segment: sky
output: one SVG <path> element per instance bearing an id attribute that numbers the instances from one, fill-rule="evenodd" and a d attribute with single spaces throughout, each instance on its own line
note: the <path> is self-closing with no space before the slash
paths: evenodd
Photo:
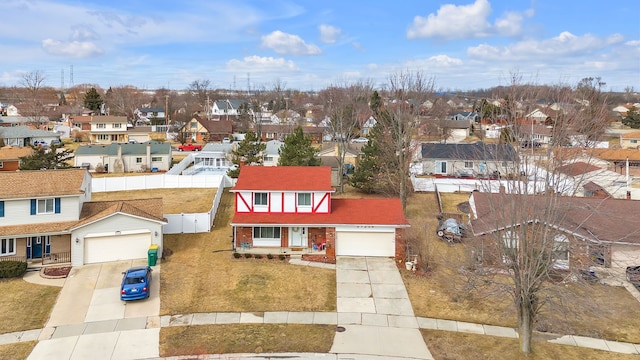
<path id="1" fill-rule="evenodd" d="M 369 81 L 382 88 L 393 74 L 418 71 L 434 80 L 436 88 L 442 90 L 472 90 L 509 84 L 515 73 L 526 83 L 575 85 L 585 77 L 600 77 L 607 90 L 622 92 L 630 88 L 640 92 L 640 4 L 635 0 L 537 0 L 529 1 L 497 0 L 398 0 L 394 1 L 312 0 L 134 0 L 3 0 L 0 4 L 0 86 L 18 86 L 24 74 L 39 70 L 45 74 L 45 85 L 58 88 L 82 84 L 96 84 L 102 87 L 130 85 L 147 89 L 185 89 L 195 80 L 210 80 L 211 87 L 237 90 L 272 89 L 278 84 L 287 89 L 320 90 L 332 85 L 344 85 L 360 81 Z"/>

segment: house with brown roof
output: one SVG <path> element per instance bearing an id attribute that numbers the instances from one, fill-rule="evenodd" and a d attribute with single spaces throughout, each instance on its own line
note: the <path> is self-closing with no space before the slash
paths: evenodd
<path id="1" fill-rule="evenodd" d="M 62 170 L 0 172 L 0 259 L 14 259 L 31 262 L 54 263 L 70 263 L 74 266 L 100 262 L 145 258 L 150 245 L 155 244 L 159 246 L 159 257 L 162 250 L 162 226 L 167 223 L 163 216 L 161 199 L 91 202 L 91 177 L 86 169 L 66 169 Z"/>
<path id="2" fill-rule="evenodd" d="M 259 130 L 261 141 L 265 142 L 271 140 L 275 140 L 284 141 L 287 136 L 293 133 L 295 129 L 298 125 L 268 125 L 261 125 Z M 312 142 L 317 144 L 322 143 L 322 140 L 325 128 L 318 126 L 302 126 L 303 134 L 310 137 Z"/>
<path id="3" fill-rule="evenodd" d="M 195 115 L 194 115 L 191 120 L 184 125 L 179 131 L 180 133 L 184 134 L 183 138 L 188 139 L 195 143 L 218 142 L 222 141 L 225 138 L 231 138 L 233 133 L 233 122 L 229 120 L 211 120 Z"/>
<path id="4" fill-rule="evenodd" d="M 495 194 L 475 192 L 470 195 L 470 226 L 473 236 L 470 240 L 476 248 L 475 255 L 482 254 L 484 262 L 503 261 L 511 248 L 516 256 L 522 241 L 527 241 L 548 256 L 552 257 L 556 268 L 577 270 L 597 266 L 620 268 L 640 264 L 640 223 L 632 214 L 640 213 L 640 201 L 633 200 L 589 198 L 585 197 L 541 196 L 499 193 Z"/>
<path id="5" fill-rule="evenodd" d="M 559 178 L 555 182 L 556 190 L 560 193 L 570 196 L 596 197 L 605 198 L 610 197 L 623 199 L 627 197 L 627 184 L 625 176 L 609 170 L 600 168 L 588 162 L 577 161 L 555 168 Z"/>
<path id="6" fill-rule="evenodd" d="M 33 152 L 33 149 L 30 147 L 21 147 L 5 146 L 0 149 L 0 171 L 14 171 L 19 170 L 20 166 L 20 157 L 30 156 Z"/>
<path id="7" fill-rule="evenodd" d="M 234 249 L 240 252 L 250 252 L 280 254 L 317 254 L 332 258 L 342 255 L 361 256 L 395 257 L 401 259 L 405 257 L 405 241 L 402 230 L 410 226 L 405 217 L 400 200 L 396 198 L 332 199 L 335 190 L 331 185 L 331 168 L 326 166 L 309 167 L 291 166 L 266 167 L 260 166 L 245 166 L 240 168 L 240 174 L 236 184 L 230 191 L 235 194 L 235 212 L 232 222 Z"/>
<path id="8" fill-rule="evenodd" d="M 620 146 L 624 149 L 633 149 L 640 150 L 640 131 L 632 131 L 634 132 L 624 133 L 620 134 Z"/>

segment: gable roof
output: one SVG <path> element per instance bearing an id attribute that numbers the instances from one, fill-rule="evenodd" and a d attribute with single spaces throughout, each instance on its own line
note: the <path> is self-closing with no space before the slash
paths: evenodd
<path id="1" fill-rule="evenodd" d="M 127 121 L 127 117 L 125 116 L 91 116 L 91 118 L 90 122 L 94 124 L 101 123 L 126 123 Z"/>
<path id="2" fill-rule="evenodd" d="M 640 131 L 633 131 L 635 132 L 624 133 L 620 135 L 620 138 L 623 139 L 640 139 Z"/>
<path id="3" fill-rule="evenodd" d="M 260 191 L 335 191 L 331 186 L 331 168 L 327 166 L 278 166 L 274 167 L 256 166 L 244 166 L 240 168 L 240 173 L 236 185 L 229 191 L 241 191 L 245 190 Z"/>
<path id="4" fill-rule="evenodd" d="M 171 144 L 167 142 L 160 143 L 151 141 L 152 142 L 136 143 L 113 143 L 105 145 L 94 145 L 96 144 L 79 146 L 75 152 L 75 156 L 100 155 L 116 156 L 118 152 L 118 147 L 120 146 L 122 150 L 122 155 L 125 156 L 146 155 L 147 144 L 150 144 L 150 150 L 152 155 L 167 155 L 171 153 Z"/>
<path id="5" fill-rule="evenodd" d="M 80 195 L 84 193 L 82 186 L 85 178 L 88 174 L 87 169 L 59 169 L 57 170 L 43 170 L 8 172 L 0 172 L 0 199 L 7 199 L 30 198 L 36 197 L 51 196 Z"/>
<path id="6" fill-rule="evenodd" d="M 233 131 L 233 122 L 228 120 L 210 120 L 201 117 L 197 115 L 194 115 L 193 119 L 197 120 L 209 133 L 216 134 L 231 134 Z M 185 127 L 189 124 L 187 123 Z"/>
<path id="7" fill-rule="evenodd" d="M 166 222 L 163 215 L 163 203 L 162 198 L 153 198 L 149 199 L 121 200 L 111 201 L 89 202 L 83 204 L 82 210 L 80 216 L 80 220 L 73 225 L 72 229 L 76 229 L 112 215 L 119 214 L 125 214 L 148 219 L 160 222 Z"/>
<path id="8" fill-rule="evenodd" d="M 367 198 L 365 199 L 331 199 L 331 212 L 327 214 L 298 213 L 294 214 L 280 213 L 276 214 L 260 213 L 236 213 L 233 218 L 232 225 L 267 224 L 271 224 L 292 225 L 296 224 L 305 225 L 309 224 L 326 225 L 373 225 L 403 227 L 410 225 L 404 215 L 401 202 L 398 198 Z"/>
<path id="9" fill-rule="evenodd" d="M 482 160 L 505 161 L 517 161 L 518 156 L 513 146 L 506 144 L 489 144 L 480 142 L 474 143 L 449 144 L 435 143 L 423 143 L 421 151 L 422 159 L 435 159 L 458 160 Z"/>
<path id="10" fill-rule="evenodd" d="M 635 217 L 628 215 L 640 213 L 640 201 L 622 199 L 578 197 L 569 197 L 559 196 L 554 207 L 558 209 L 557 216 L 550 216 L 547 225 L 558 228 L 587 240 L 595 242 L 616 242 L 640 244 L 640 224 Z M 471 200 L 473 212 L 471 224 L 474 235 L 481 235 L 497 231 L 502 228 L 514 226 L 514 219 L 530 222 L 541 220 L 549 208 L 544 196 L 509 194 L 494 194 L 474 192 Z M 490 204 L 500 204 L 499 210 Z M 502 211 L 501 209 L 515 209 Z"/>
<path id="11" fill-rule="evenodd" d="M 36 129 L 32 129 L 26 126 L 17 126 L 13 127 L 4 127 L 0 128 L 0 138 L 32 138 L 36 137 L 41 138 L 58 138 L 61 136 L 56 133 L 43 130 Z"/>
<path id="12" fill-rule="evenodd" d="M 577 162 L 557 167 L 556 170 L 558 172 L 572 177 L 589 173 L 594 171 L 601 170 L 599 167 L 583 162 Z"/>
<path id="13" fill-rule="evenodd" d="M 20 160 L 18 158 L 31 155 L 34 150 L 30 147 L 21 147 L 5 146 L 0 149 L 0 161 Z"/>

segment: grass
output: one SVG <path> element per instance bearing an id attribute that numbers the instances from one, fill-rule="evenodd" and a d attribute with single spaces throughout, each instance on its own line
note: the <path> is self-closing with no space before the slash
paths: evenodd
<path id="1" fill-rule="evenodd" d="M 336 283 L 334 270 L 292 265 L 278 259 L 235 259 L 232 255 L 232 230 L 229 224 L 234 210 L 234 199 L 232 194 L 225 190 L 211 233 L 165 235 L 163 244 L 173 252 L 162 264 L 161 291 L 161 315 L 207 312 L 251 312 L 274 311 L 336 311 Z"/>
<path id="2" fill-rule="evenodd" d="M 0 360 L 12 360 L 27 359 L 27 358 L 37 343 L 37 341 L 27 341 L 23 342 L 15 343 L 0 345 Z"/>
<path id="3" fill-rule="evenodd" d="M 218 354 L 228 354 L 252 352 L 257 353 L 301 352 L 322 353 L 328 353 L 332 345 L 335 332 L 335 326 L 329 325 L 266 324 L 227 324 L 223 325 L 210 325 L 175 327 L 162 328 L 160 332 L 160 357 L 185 355 Z"/>
<path id="4" fill-rule="evenodd" d="M 465 243 L 452 245 L 448 245 L 435 236 L 437 207 L 434 193 L 416 193 L 411 196 L 407 209 L 407 216 L 412 226 L 411 230 L 414 237 L 418 237 L 423 247 L 428 253 L 426 264 L 427 270 L 424 274 L 415 274 L 405 271 L 401 271 L 416 316 L 430 317 L 511 327 L 517 327 L 515 308 L 510 297 L 506 294 L 484 287 L 483 291 L 470 291 L 468 287 L 468 279 L 460 270 L 470 260 L 470 249 Z M 546 291 L 559 294 L 554 304 L 548 304 L 539 317 L 537 329 L 560 334 L 573 334 L 627 342 L 640 343 L 640 318 L 628 314 L 640 311 L 640 303 L 636 300 L 623 288 L 597 284 L 569 283 L 567 284 L 550 284 Z M 460 194 L 448 194 L 442 197 L 446 209 L 453 209 L 461 201 Z M 505 277 L 501 281 L 511 281 Z"/>
<path id="5" fill-rule="evenodd" d="M 154 189 L 108 192 L 96 192 L 92 193 L 92 201 L 107 201 L 116 200 L 139 199 L 163 197 L 163 212 L 167 214 L 192 213 L 200 213 L 209 211 L 212 206 L 214 197 L 217 190 L 210 188 L 169 188 L 165 189 Z"/>
<path id="6" fill-rule="evenodd" d="M 19 278 L 0 280 L 0 293 L 4 294 L 0 298 L 0 315 L 0 333 L 7 333 L 34 329 L 43 328 L 50 315 L 51 311 L 59 293 L 60 287 L 38 285 L 27 282 Z"/>
<path id="7" fill-rule="evenodd" d="M 630 355 L 585 348 L 556 344 L 534 340 L 532 344 L 532 352 L 528 357 L 519 352 L 519 339 L 513 339 L 482 335 L 450 332 L 433 330 L 420 330 L 435 360 L 469 360 L 492 359 L 514 359 L 541 360 L 552 359 L 575 360 L 595 360 L 604 359 L 615 360 L 638 359 L 637 355 Z"/>

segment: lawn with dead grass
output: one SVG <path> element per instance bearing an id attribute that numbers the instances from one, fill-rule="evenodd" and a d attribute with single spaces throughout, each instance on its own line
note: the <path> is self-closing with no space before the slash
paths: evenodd
<path id="1" fill-rule="evenodd" d="M 225 190 L 214 223 L 214 227 L 210 233 L 165 235 L 164 240 L 165 249 L 170 249 L 173 254 L 162 262 L 161 293 L 161 315 L 207 312 L 239 312 L 286 311 L 336 311 L 336 283 L 334 270 L 292 265 L 275 257 L 270 260 L 264 259 L 235 259 L 232 255 L 232 229 L 229 225 L 234 211 L 234 196 Z"/>
<path id="2" fill-rule="evenodd" d="M 27 359 L 27 358 L 37 343 L 37 341 L 26 341 L 22 342 L 0 345 L 0 360 L 10 360 Z"/>
<path id="3" fill-rule="evenodd" d="M 419 266 L 427 270 L 423 273 L 413 273 L 403 270 L 401 272 L 416 315 L 420 316 L 512 327 L 517 327 L 516 313 L 511 297 L 503 292 L 491 291 L 476 292 L 470 290 L 468 279 L 463 270 L 470 262 L 471 249 L 464 243 L 449 245 L 438 238 L 435 234 L 437 206 L 434 193 L 418 193 L 411 196 L 407 209 L 407 216 L 414 236 L 422 236 L 423 247 L 428 251 L 428 262 Z M 556 302 L 564 306 L 548 304 L 539 317 L 536 329 L 548 332 L 580 335 L 627 342 L 640 343 L 640 317 L 628 315 L 640 312 L 640 303 L 636 300 L 623 288 L 596 284 L 569 283 L 550 285 L 549 291 L 557 291 L 561 296 Z M 444 196 L 443 202 L 458 204 L 463 199 L 453 196 Z M 503 281 L 511 281 L 506 276 Z"/>
<path id="4" fill-rule="evenodd" d="M 585 348 L 549 343 L 541 339 L 533 342 L 532 346 L 533 350 L 532 354 L 526 356 L 519 352 L 519 339 L 505 338 L 483 335 L 430 330 L 421 330 L 424 339 L 435 360 L 480 360 L 484 359 L 543 360 L 552 359 L 575 360 L 598 360 L 602 359 L 617 360 L 627 360 L 637 359 L 638 355 L 630 355 Z"/>
<path id="5" fill-rule="evenodd" d="M 118 200 L 141 199 L 156 198 L 161 197 L 163 200 L 163 214 L 169 214 L 192 213 L 202 213 L 207 212 L 211 209 L 217 189 L 213 188 L 167 188 L 163 189 L 154 189 L 107 192 L 92 192 L 92 201 L 107 201 Z"/>
<path id="6" fill-rule="evenodd" d="M 160 356 L 164 357 L 184 355 L 249 353 L 272 353 L 295 352 L 328 353 L 332 345 L 336 326 L 328 325 L 269 324 L 225 324 L 223 325 L 213 325 L 166 327 L 160 330 Z"/>
<path id="7" fill-rule="evenodd" d="M 20 278 L 0 279 L 0 309 L 4 309 L 0 313 L 0 333 L 6 333 L 43 328 L 49 317 L 58 295 L 60 291 L 60 287 L 39 285 L 26 282 Z"/>

